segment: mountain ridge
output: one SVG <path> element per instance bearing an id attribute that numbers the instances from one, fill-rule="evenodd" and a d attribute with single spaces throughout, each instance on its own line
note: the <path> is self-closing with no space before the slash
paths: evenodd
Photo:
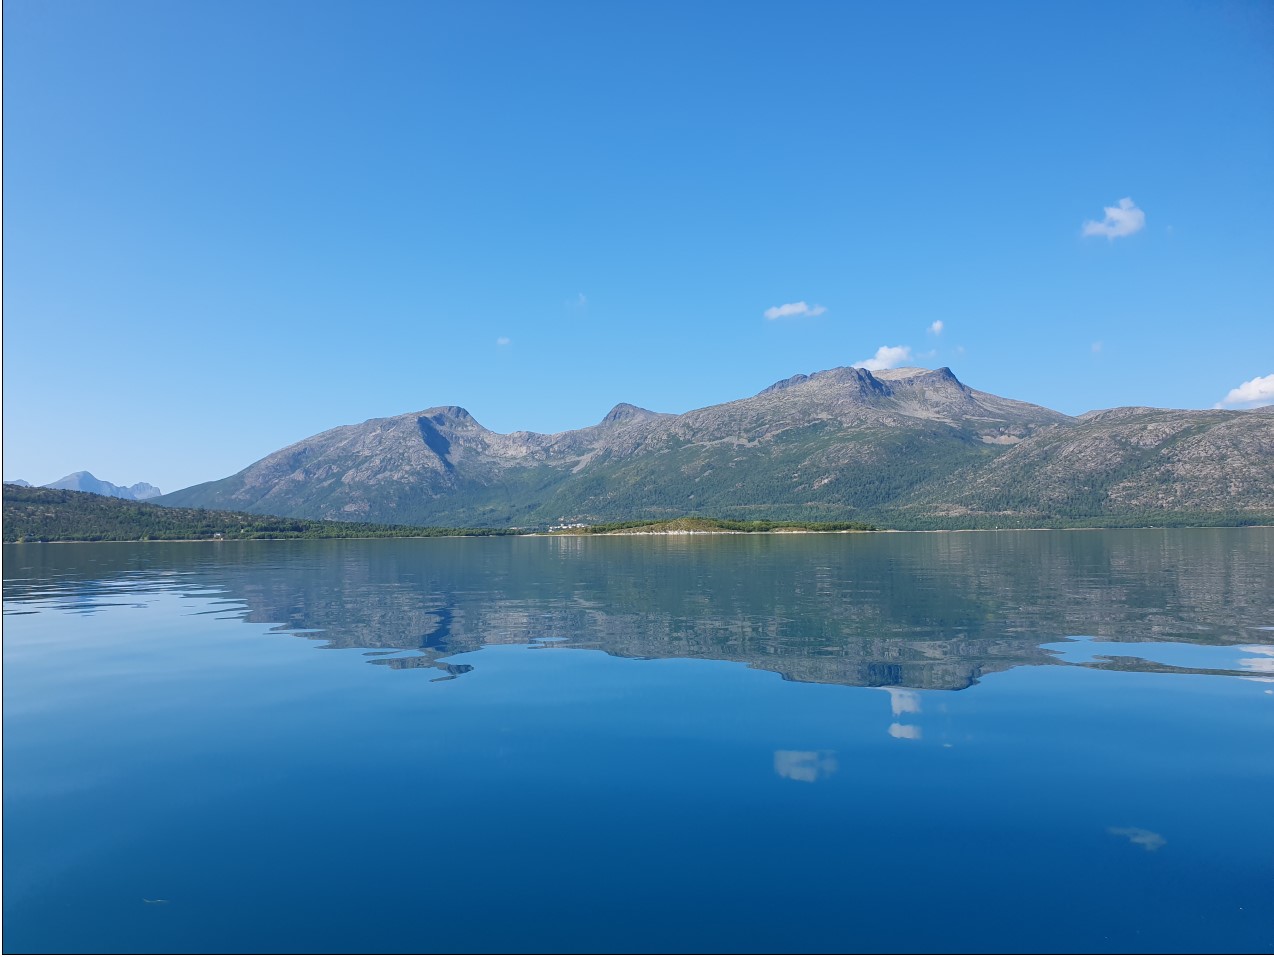
<path id="1" fill-rule="evenodd" d="M 838 367 L 779 380 L 752 396 L 672 415 L 620 402 L 594 425 L 555 433 L 493 432 L 460 406 L 443 405 L 330 429 L 274 452 L 232 476 L 161 496 L 159 504 L 235 509 L 308 518 L 456 525 L 520 526 L 571 521 L 599 522 L 699 514 L 735 519 L 876 520 L 922 521 L 927 516 L 1053 515 L 1071 520 L 1080 504 L 1098 518 L 1131 504 L 1154 510 L 1156 495 L 1128 489 L 1133 459 L 1147 467 L 1147 450 L 1171 439 L 1175 466 L 1154 472 L 1162 483 L 1196 468 L 1212 477 L 1186 483 L 1190 494 L 1158 497 L 1180 512 L 1274 509 L 1274 475 L 1270 467 L 1274 417 L 1220 411 L 1182 412 L 1169 421 L 1165 410 L 1101 410 L 1078 417 L 970 388 L 948 368 L 881 370 Z M 1075 474 L 1099 477 L 1105 499 L 1061 488 L 1069 469 L 1053 461 L 1077 451 L 1058 437 L 1083 438 L 1085 455 L 1110 460 Z M 1199 465 L 1211 455 L 1243 477 L 1226 495 L 1215 496 L 1217 467 Z"/>
<path id="2" fill-rule="evenodd" d="M 156 498 L 163 494 L 160 489 L 148 483 L 140 482 L 130 486 L 121 486 L 99 479 L 90 472 L 83 470 L 75 472 L 42 486 L 49 489 L 86 492 L 111 497 L 140 501 Z"/>

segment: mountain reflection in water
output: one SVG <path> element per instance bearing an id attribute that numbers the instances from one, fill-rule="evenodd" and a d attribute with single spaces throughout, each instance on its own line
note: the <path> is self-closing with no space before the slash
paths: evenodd
<path id="1" fill-rule="evenodd" d="M 1274 533 L 1267 529 L 1150 530 L 986 533 L 479 539 L 388 541 L 168 543 L 6 546 L 5 591 L 9 613 L 22 613 L 24 602 L 47 601 L 91 615 L 100 604 L 135 603 L 149 590 L 220 593 L 220 612 L 321 642 L 321 647 L 366 649 L 371 663 L 396 668 L 436 668 L 448 679 L 473 669 L 444 659 L 488 645 L 545 643 L 635 658 L 697 658 L 743 662 L 797 681 L 888 688 L 895 722 L 889 732 L 902 739 L 920 734 L 904 717 L 915 708 L 905 689 L 964 689 L 986 674 L 1021 665 L 1055 665 L 1220 674 L 1270 674 L 1270 595 L 1274 593 Z M 1129 643 L 1236 646 L 1234 655 L 1196 662 L 1137 655 Z M 788 758 L 789 776 L 822 773 L 818 759 Z M 1066 652 L 1067 636 L 1096 638 L 1081 655 Z M 1103 642 L 1119 642 L 1117 655 L 1102 653 Z"/>

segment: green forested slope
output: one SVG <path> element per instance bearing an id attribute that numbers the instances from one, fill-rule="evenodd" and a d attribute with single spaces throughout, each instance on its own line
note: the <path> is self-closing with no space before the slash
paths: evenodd
<path id="1" fill-rule="evenodd" d="M 501 529 L 452 529 L 318 521 L 243 513 L 166 507 L 84 492 L 27 487 L 7 484 L 3 486 L 3 542 L 179 540 L 224 538 L 231 539 L 420 537 L 462 534 L 506 534 Z"/>

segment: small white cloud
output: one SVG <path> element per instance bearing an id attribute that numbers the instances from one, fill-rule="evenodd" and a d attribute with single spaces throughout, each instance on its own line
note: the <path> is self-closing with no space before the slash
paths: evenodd
<path id="1" fill-rule="evenodd" d="M 798 316 L 805 316 L 816 317 L 826 312 L 826 308 L 818 304 L 811 306 L 804 301 L 792 303 L 787 303 L 780 306 L 774 306 L 765 310 L 763 314 L 767 320 L 773 320 Z"/>
<path id="2" fill-rule="evenodd" d="M 945 327 L 943 320 L 936 320 L 928 326 L 928 331 L 935 336 L 941 335 Z"/>
<path id="3" fill-rule="evenodd" d="M 1103 348 L 1103 341 L 1097 340 L 1092 343 L 1090 348 L 1093 354 L 1098 354 L 1102 352 Z"/>
<path id="4" fill-rule="evenodd" d="M 496 343 L 497 346 L 507 346 L 511 344 L 511 339 L 506 336 L 501 336 L 497 338 Z"/>
<path id="5" fill-rule="evenodd" d="M 1145 213 L 1135 205 L 1131 198 L 1126 197 L 1118 201 L 1118 206 L 1104 208 L 1105 218 L 1101 221 L 1088 220 L 1083 223 L 1082 236 L 1104 236 L 1110 239 L 1131 235 L 1141 230 L 1145 224 Z"/>
<path id="6" fill-rule="evenodd" d="M 888 734 L 895 739 L 914 740 L 922 740 L 923 732 L 919 726 L 902 724 L 903 723 L 895 722 L 888 727 Z"/>
<path id="7" fill-rule="evenodd" d="M 1223 400 L 1217 404 L 1215 408 L 1252 408 L 1274 404 L 1274 373 L 1244 382 L 1238 387 L 1230 391 Z"/>
<path id="8" fill-rule="evenodd" d="M 895 368 L 912 359 L 911 346 L 882 346 L 877 351 L 874 357 L 854 363 L 856 367 L 865 369 L 869 371 L 877 371 Z"/>

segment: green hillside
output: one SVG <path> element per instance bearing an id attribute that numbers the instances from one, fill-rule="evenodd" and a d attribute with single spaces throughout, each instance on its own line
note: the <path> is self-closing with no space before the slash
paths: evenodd
<path id="1" fill-rule="evenodd" d="M 89 493 L 5 484 L 3 488 L 3 539 L 4 543 L 55 541 L 87 541 L 386 538 L 513 534 L 507 529 L 428 528 L 411 526 L 323 521 L 201 509 L 173 508 Z"/>

